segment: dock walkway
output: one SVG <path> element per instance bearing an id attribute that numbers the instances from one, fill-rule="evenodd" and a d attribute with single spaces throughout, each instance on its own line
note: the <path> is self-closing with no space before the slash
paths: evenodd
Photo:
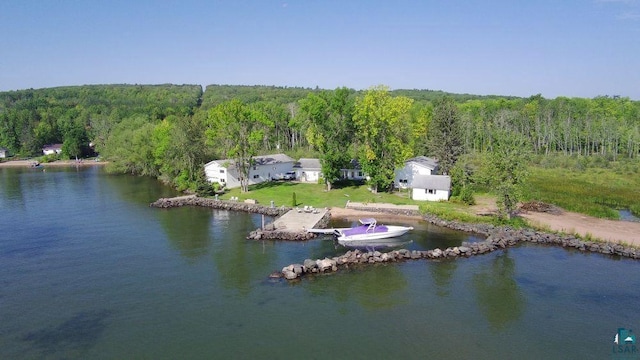
<path id="1" fill-rule="evenodd" d="M 289 211 L 274 221 L 273 226 L 276 231 L 290 232 L 297 233 L 304 232 L 315 227 L 318 222 L 328 213 L 328 209 L 324 208 L 318 209 L 305 210 L 301 208 L 297 208 Z"/>

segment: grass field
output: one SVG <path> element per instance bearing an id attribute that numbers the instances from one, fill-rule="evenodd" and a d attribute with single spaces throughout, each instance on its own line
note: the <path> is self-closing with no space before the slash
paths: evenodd
<path id="1" fill-rule="evenodd" d="M 553 168 L 531 167 L 530 172 L 529 183 L 524 192 L 524 200 L 538 200 L 556 205 L 566 210 L 585 214 L 597 217 L 615 219 L 619 218 L 617 209 L 630 209 L 637 217 L 640 213 L 640 175 L 621 172 L 603 168 L 591 168 L 581 171 L 563 168 Z"/>
<path id="2" fill-rule="evenodd" d="M 348 201 L 372 203 L 413 204 L 421 203 L 414 201 L 409 198 L 407 193 L 379 193 L 375 194 L 369 191 L 366 185 L 362 185 L 357 183 L 348 183 L 337 185 L 330 191 L 326 191 L 324 185 L 318 184 L 291 182 L 277 182 L 273 181 L 251 186 L 248 193 L 241 193 L 239 189 L 232 189 L 223 195 L 221 199 L 227 199 L 235 195 L 241 201 L 248 199 L 255 199 L 261 204 L 269 205 L 272 200 L 275 206 L 293 206 L 293 195 L 295 192 L 296 202 L 295 206 L 303 206 L 308 205 L 316 207 L 344 207 Z"/>

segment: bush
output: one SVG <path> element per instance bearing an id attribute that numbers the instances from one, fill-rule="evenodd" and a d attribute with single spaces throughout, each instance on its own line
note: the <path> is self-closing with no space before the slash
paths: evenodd
<path id="1" fill-rule="evenodd" d="M 475 205 L 476 203 L 473 193 L 473 191 L 470 186 L 466 186 L 461 189 L 460 194 L 460 198 L 462 202 L 468 205 Z"/>

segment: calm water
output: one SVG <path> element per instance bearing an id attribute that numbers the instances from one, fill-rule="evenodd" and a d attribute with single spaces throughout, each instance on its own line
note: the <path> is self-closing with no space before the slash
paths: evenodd
<path id="1" fill-rule="evenodd" d="M 619 326 L 640 331 L 640 262 L 533 245 L 528 245 L 473 258 L 438 262 L 418 261 L 367 267 L 326 276 L 310 277 L 295 283 L 268 280 L 268 274 L 292 263 L 346 252 L 326 239 L 303 243 L 246 241 L 246 234 L 260 225 L 261 216 L 196 208 L 161 210 L 147 207 L 149 202 L 175 193 L 150 179 L 105 175 L 100 168 L 69 169 L 0 169 L 0 359 L 44 358 L 153 359 L 221 358 L 247 359 L 322 358 L 376 359 L 380 358 L 487 359 L 592 359 L 612 358 L 612 340 Z M 451 246 L 470 239 L 465 235 L 420 223 L 407 238 L 414 249 Z"/>

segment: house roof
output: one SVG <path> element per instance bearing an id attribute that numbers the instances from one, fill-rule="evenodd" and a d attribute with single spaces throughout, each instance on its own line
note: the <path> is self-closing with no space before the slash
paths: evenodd
<path id="1" fill-rule="evenodd" d="M 361 170 L 361 166 L 358 160 L 356 159 L 351 159 L 347 167 L 340 170 Z"/>
<path id="2" fill-rule="evenodd" d="M 43 151 L 50 150 L 60 150 L 62 148 L 62 144 L 48 144 L 50 145 L 46 145 L 43 147 Z"/>
<path id="3" fill-rule="evenodd" d="M 419 156 L 412 158 L 408 159 L 405 163 L 413 162 L 419 165 L 421 165 L 429 168 L 433 170 L 434 169 L 438 166 L 438 162 L 435 159 L 424 156 Z"/>
<path id="4" fill-rule="evenodd" d="M 270 155 L 265 155 L 252 157 L 255 165 L 270 165 L 274 164 L 290 162 L 294 162 L 294 159 L 284 154 L 274 154 Z M 234 159 L 220 159 L 211 161 L 204 166 L 208 167 L 209 165 L 216 164 L 221 167 L 234 167 Z"/>
<path id="5" fill-rule="evenodd" d="M 294 168 L 299 168 L 303 170 L 320 170 L 321 168 L 321 164 L 319 159 L 315 158 L 300 158 L 298 162 L 294 165 Z"/>
<path id="6" fill-rule="evenodd" d="M 271 154 L 273 155 L 254 156 L 253 159 L 256 165 L 270 165 L 274 164 L 290 162 L 294 162 L 294 159 L 284 154 Z"/>
<path id="7" fill-rule="evenodd" d="M 450 190 L 451 186 L 451 177 L 444 175 L 417 175 L 413 180 L 412 188 L 425 189 L 446 190 Z"/>

